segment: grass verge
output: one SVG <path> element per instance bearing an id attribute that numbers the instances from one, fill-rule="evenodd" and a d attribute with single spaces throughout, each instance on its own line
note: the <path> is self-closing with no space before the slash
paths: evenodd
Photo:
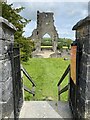
<path id="1" fill-rule="evenodd" d="M 58 91 L 57 84 L 61 77 L 68 65 L 70 61 L 68 61 L 70 60 L 66 61 L 65 62 L 63 58 L 44 58 L 46 59 L 42 58 L 31 58 L 27 63 L 23 62 L 23 65 L 26 69 L 32 78 L 35 82 L 36 84 L 36 88 L 35 92 L 36 94 L 34 99 L 37 100 L 45 100 L 49 98 L 53 100 L 58 100 Z M 66 92 L 61 95 L 61 100 L 63 101 L 67 101 L 68 97 L 68 92 Z M 31 88 L 31 84 L 24 75 L 24 84 L 29 88 Z M 26 92 L 25 93 L 25 100 L 33 100 L 33 96 Z M 68 82 L 68 75 L 63 82 L 61 86 L 64 87 Z"/>

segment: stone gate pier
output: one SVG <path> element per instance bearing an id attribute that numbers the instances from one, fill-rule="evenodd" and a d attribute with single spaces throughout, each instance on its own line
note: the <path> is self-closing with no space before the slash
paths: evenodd
<path id="1" fill-rule="evenodd" d="M 90 16 L 89 16 L 84 19 L 79 21 L 73 28 L 76 32 L 76 39 L 75 43 L 76 42 L 77 49 L 76 53 L 77 51 L 76 60 L 76 80 L 74 83 L 72 79 L 70 82 L 70 101 L 69 99 L 71 107 L 74 117 L 74 118 L 82 120 L 83 118 L 87 118 L 89 120 L 90 118 Z"/>
<path id="2" fill-rule="evenodd" d="M 15 99 L 15 91 L 18 96 L 19 94 L 18 95 L 19 90 L 18 88 L 18 84 L 17 82 L 17 86 L 15 89 L 14 82 L 16 81 L 20 82 L 19 80 L 20 76 L 18 76 L 18 81 L 16 78 L 14 72 L 15 74 L 15 68 L 13 72 L 13 69 L 12 71 L 13 65 L 16 65 L 16 62 L 11 60 L 11 56 L 10 58 L 11 54 L 14 59 L 13 55 L 14 56 L 16 55 L 13 50 L 15 49 L 13 49 L 14 41 L 14 34 L 16 30 L 16 28 L 10 23 L 5 19 L 1 17 L 0 18 L 0 120 L 3 119 L 13 117 L 11 118 L 15 118 L 16 116 L 16 109 L 18 113 L 20 111 L 16 108 L 18 108 L 19 104 L 17 105 L 18 100 L 16 97 L 17 101 Z M 17 72 L 16 77 L 18 74 L 18 69 L 20 69 L 18 64 L 17 68 Z M 22 72 L 20 71 L 19 71 L 20 73 Z M 19 61 L 20 63 L 20 58 Z M 16 91 L 17 89 L 17 93 Z M 19 95 L 18 97 L 20 97 Z M 20 88 L 20 85 L 19 86 Z"/>
<path id="3" fill-rule="evenodd" d="M 10 46 L 11 43 L 14 43 L 14 33 L 16 30 L 16 28 L 5 19 L 1 17 L 0 18 L 0 118 L 7 118 L 13 113 L 14 109 L 13 96 L 13 92 L 12 77 L 11 62 L 9 57 L 8 50 Z"/>

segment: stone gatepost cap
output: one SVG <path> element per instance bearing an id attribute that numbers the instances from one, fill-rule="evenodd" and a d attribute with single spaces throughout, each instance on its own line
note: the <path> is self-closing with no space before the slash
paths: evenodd
<path id="1" fill-rule="evenodd" d="M 11 23 L 9 21 L 2 17 L 0 17 L 0 25 L 1 23 L 6 25 L 8 27 L 15 31 L 17 31 L 16 27 Z"/>
<path id="2" fill-rule="evenodd" d="M 82 26 L 83 26 L 88 23 L 90 23 L 90 15 L 85 18 L 79 21 L 72 29 L 72 30 L 76 30 Z"/>

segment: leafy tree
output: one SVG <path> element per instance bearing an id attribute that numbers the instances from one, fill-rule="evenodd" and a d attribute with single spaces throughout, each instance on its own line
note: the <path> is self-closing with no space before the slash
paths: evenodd
<path id="1" fill-rule="evenodd" d="M 23 39 L 21 38 L 20 40 L 19 38 L 17 42 L 21 45 L 20 46 L 21 50 L 20 48 L 21 56 L 22 61 L 28 61 L 29 59 L 30 56 L 31 58 L 31 53 L 34 47 L 34 42 L 33 41 L 28 39 L 28 38 L 23 37 Z"/>
<path id="2" fill-rule="evenodd" d="M 67 39 L 67 46 L 69 50 L 72 42 L 72 40 L 71 39 Z"/>
<path id="3" fill-rule="evenodd" d="M 21 60 L 27 61 L 31 53 L 31 48 L 33 48 L 29 45 L 31 44 L 32 46 L 32 42 L 26 39 L 23 35 L 24 32 L 23 29 L 30 21 L 31 20 L 28 20 L 20 15 L 19 13 L 26 8 L 22 7 L 18 8 L 13 8 L 13 4 L 11 4 L 9 5 L 4 2 L 0 3 L 2 4 L 2 17 L 3 17 L 13 24 L 16 28 L 17 30 L 15 33 L 15 42 L 19 43 L 21 48 L 21 53 L 24 53 L 22 58 L 24 58 Z"/>
<path id="4" fill-rule="evenodd" d="M 61 51 L 62 53 L 63 47 L 63 42 L 59 42 L 61 43 L 58 43 L 57 49 Z"/>
<path id="5" fill-rule="evenodd" d="M 58 47 L 57 47 L 61 52 L 63 50 L 63 46 L 69 47 L 66 49 L 70 49 L 71 44 L 73 41 L 73 40 L 66 38 L 59 38 L 58 41 Z M 52 43 L 51 38 L 43 38 L 41 45 L 46 46 L 52 46 Z"/>
<path id="6" fill-rule="evenodd" d="M 24 7 L 16 8 L 17 9 L 13 8 L 13 4 L 7 5 L 9 4 L 3 3 L 2 4 L 2 17 L 3 17 L 13 24 L 17 29 L 17 30 L 15 34 L 15 38 L 16 40 L 20 37 L 21 37 L 24 31 L 23 32 L 23 28 L 27 25 L 28 22 L 29 24 L 30 20 L 28 20 L 23 17 L 19 14 L 23 9 L 24 11 Z"/>
<path id="7" fill-rule="evenodd" d="M 73 41 L 73 40 L 66 38 L 59 38 L 58 43 L 59 44 L 64 44 L 62 45 L 68 47 L 69 50 L 71 45 L 71 44 Z"/>
<path id="8" fill-rule="evenodd" d="M 43 38 L 41 42 L 41 45 L 44 46 L 52 46 L 52 42 L 51 38 Z"/>

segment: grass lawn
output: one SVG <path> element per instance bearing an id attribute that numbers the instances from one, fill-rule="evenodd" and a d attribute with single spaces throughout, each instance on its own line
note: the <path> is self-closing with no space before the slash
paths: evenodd
<path id="1" fill-rule="evenodd" d="M 64 49 L 68 49 L 68 47 L 67 46 L 63 46 Z"/>
<path id="2" fill-rule="evenodd" d="M 41 46 L 41 48 L 52 48 L 52 46 Z M 68 49 L 68 47 L 67 46 L 63 46 L 64 49 Z"/>
<path id="3" fill-rule="evenodd" d="M 52 48 L 52 46 L 41 46 L 41 48 Z"/>
<path id="4" fill-rule="evenodd" d="M 42 58 L 31 58 L 27 63 L 23 62 L 23 65 L 26 69 L 34 81 L 35 81 L 36 85 L 35 94 L 36 92 L 35 99 L 36 100 L 42 100 L 49 97 L 53 99 L 54 100 L 58 100 L 58 91 L 57 84 L 62 75 L 67 67 L 70 61 L 68 60 L 69 61 L 64 61 L 63 58 L 44 58 L 46 59 Z M 25 100 L 33 100 L 33 96 L 26 92 L 25 93 Z M 66 96 L 68 96 L 68 92 L 61 94 L 61 100 L 65 100 L 66 101 L 68 97 Z M 31 85 L 29 81 L 24 77 L 24 83 L 27 87 L 31 88 Z M 62 87 L 66 85 L 68 81 L 68 75 L 62 84 Z"/>

